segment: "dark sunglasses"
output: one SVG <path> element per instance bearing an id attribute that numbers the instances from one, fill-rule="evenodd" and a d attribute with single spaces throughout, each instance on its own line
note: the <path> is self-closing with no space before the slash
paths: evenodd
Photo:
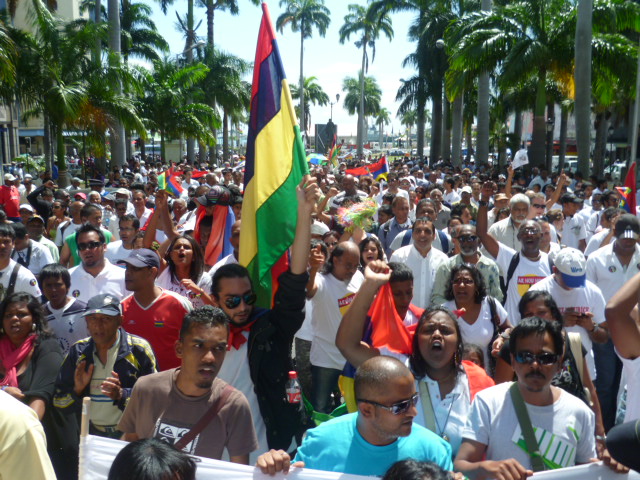
<path id="1" fill-rule="evenodd" d="M 536 361 L 539 365 L 543 365 L 547 366 L 556 363 L 558 359 L 558 355 L 551 353 L 533 354 L 529 352 L 518 352 L 514 357 L 516 362 L 522 364 L 532 364 Z"/>
<path id="2" fill-rule="evenodd" d="M 465 236 L 460 236 L 456 238 L 462 243 L 475 242 L 478 240 L 478 236 L 474 235 L 463 235 Z"/>
<path id="3" fill-rule="evenodd" d="M 373 401 L 362 399 L 358 399 L 357 402 L 361 402 L 368 403 L 372 405 L 376 406 L 389 411 L 394 415 L 399 415 L 404 413 L 408 411 L 410 407 L 415 406 L 417 403 L 419 398 L 419 394 L 415 393 L 411 398 L 392 404 L 391 406 L 387 406 Z"/>
<path id="4" fill-rule="evenodd" d="M 532 206 L 535 208 L 543 209 L 547 206 L 543 204 L 533 204 Z"/>
<path id="5" fill-rule="evenodd" d="M 102 242 L 97 241 L 93 241 L 93 242 L 82 243 L 78 243 L 77 247 L 79 251 L 84 251 L 88 249 L 93 249 L 97 248 L 102 245 Z"/>
<path id="6" fill-rule="evenodd" d="M 224 302 L 227 307 L 231 309 L 238 307 L 243 300 L 246 305 L 253 305 L 257 299 L 257 295 L 254 293 L 249 293 L 239 296 L 234 296 L 227 298 Z"/>

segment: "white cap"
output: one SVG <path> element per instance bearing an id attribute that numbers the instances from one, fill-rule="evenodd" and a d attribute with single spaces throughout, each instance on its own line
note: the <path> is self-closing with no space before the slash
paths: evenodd
<path id="1" fill-rule="evenodd" d="M 570 288 L 575 288 L 584 287 L 586 280 L 586 260 L 583 253 L 579 250 L 571 247 L 567 247 L 558 252 L 555 258 L 555 266 L 561 274 L 563 282 Z"/>
<path id="2" fill-rule="evenodd" d="M 19 206 L 19 210 L 25 209 L 33 213 L 35 213 L 35 211 L 33 207 L 29 204 L 22 204 Z"/>
<path id="3" fill-rule="evenodd" d="M 10 173 L 6 173 L 4 176 L 4 180 L 7 181 L 11 182 L 15 181 L 16 177 Z"/>

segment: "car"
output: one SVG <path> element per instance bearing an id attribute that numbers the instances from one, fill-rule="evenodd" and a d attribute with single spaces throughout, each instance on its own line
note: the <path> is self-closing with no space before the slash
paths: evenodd
<path id="1" fill-rule="evenodd" d="M 404 156 L 405 152 L 399 149 L 393 149 L 388 152 L 389 157 L 390 156 Z"/>

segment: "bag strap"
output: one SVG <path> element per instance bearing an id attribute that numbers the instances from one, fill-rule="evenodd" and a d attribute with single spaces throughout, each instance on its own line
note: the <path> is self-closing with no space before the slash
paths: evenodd
<path id="1" fill-rule="evenodd" d="M 520 252 L 517 252 L 511 260 L 508 269 L 505 284 L 504 296 L 503 300 L 503 304 L 506 304 L 507 297 L 509 285 L 512 278 L 519 263 L 520 259 Z"/>
<path id="2" fill-rule="evenodd" d="M 567 332 L 571 352 L 574 358 L 581 382 L 584 383 L 584 358 L 582 354 L 582 343 L 580 334 L 576 332 Z"/>
<path id="3" fill-rule="evenodd" d="M 449 252 L 449 242 L 448 238 L 446 234 L 440 230 L 436 230 L 440 240 L 442 248 L 442 251 L 446 254 L 450 253 Z"/>
<path id="4" fill-rule="evenodd" d="M 5 298 L 12 294 L 14 292 L 15 286 L 17 279 L 18 273 L 21 266 L 20 264 L 16 262 L 9 279 L 9 282 L 7 290 L 5 296 Z"/>
<path id="5" fill-rule="evenodd" d="M 410 228 L 408 231 L 402 232 L 401 247 L 403 247 L 409 245 L 412 238 L 412 233 Z"/>
<path id="6" fill-rule="evenodd" d="M 500 319 L 498 313 L 497 315 L 497 310 L 496 301 L 494 297 L 488 296 L 487 299 L 489 304 L 490 310 L 491 320 L 494 327 L 494 332 L 500 330 Z"/>
<path id="7" fill-rule="evenodd" d="M 194 440 L 197 435 L 205 428 L 218 413 L 224 405 L 231 393 L 235 390 L 231 385 L 227 384 L 222 391 L 218 399 L 197 422 L 179 441 L 174 444 L 174 448 L 181 451 L 190 443 Z"/>
<path id="8" fill-rule="evenodd" d="M 419 381 L 420 399 L 423 409 L 424 427 L 435 433 L 436 433 L 435 413 L 432 404 L 428 386 L 426 382 L 421 380 Z"/>
<path id="9" fill-rule="evenodd" d="M 509 389 L 511 398 L 521 429 L 525 442 L 528 453 L 529 454 L 534 472 L 544 471 L 546 468 L 535 435 L 528 412 L 520 391 L 518 387 L 518 383 L 514 382 Z"/>

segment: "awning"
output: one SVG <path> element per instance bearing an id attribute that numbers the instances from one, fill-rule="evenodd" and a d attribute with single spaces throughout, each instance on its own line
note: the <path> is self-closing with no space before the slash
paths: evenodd
<path id="1" fill-rule="evenodd" d="M 19 136 L 22 137 L 43 137 L 44 135 L 44 129 L 26 128 L 19 128 Z"/>

